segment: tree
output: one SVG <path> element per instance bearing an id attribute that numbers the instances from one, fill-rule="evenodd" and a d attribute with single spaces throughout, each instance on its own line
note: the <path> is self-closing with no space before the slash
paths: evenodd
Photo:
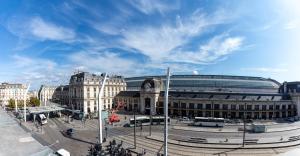
<path id="1" fill-rule="evenodd" d="M 11 108 L 11 109 L 15 108 L 15 101 L 13 99 L 9 99 L 7 107 Z"/>
<path id="2" fill-rule="evenodd" d="M 29 106 L 35 107 L 40 106 L 40 100 L 35 97 L 30 97 L 29 104 Z"/>

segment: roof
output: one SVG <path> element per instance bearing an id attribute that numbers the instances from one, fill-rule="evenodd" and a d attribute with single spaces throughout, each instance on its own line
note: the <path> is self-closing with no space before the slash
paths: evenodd
<path id="1" fill-rule="evenodd" d="M 70 152 L 66 151 L 68 150 L 63 149 L 59 149 L 56 153 L 60 154 L 62 156 L 70 156 Z"/>
<path id="2" fill-rule="evenodd" d="M 117 96 L 128 97 L 140 97 L 140 92 L 138 91 L 120 91 L 118 95 L 117 93 Z"/>

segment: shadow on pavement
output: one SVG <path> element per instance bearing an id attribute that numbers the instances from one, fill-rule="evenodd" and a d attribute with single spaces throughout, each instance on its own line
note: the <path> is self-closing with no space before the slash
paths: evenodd
<path id="1" fill-rule="evenodd" d="M 238 148 L 231 149 L 227 151 L 216 153 L 215 153 L 212 155 L 223 156 L 224 155 L 225 156 L 229 155 L 226 153 L 231 152 L 232 152 L 236 150 L 238 150 L 242 148 L 242 146 L 240 147 L 236 147 Z"/>

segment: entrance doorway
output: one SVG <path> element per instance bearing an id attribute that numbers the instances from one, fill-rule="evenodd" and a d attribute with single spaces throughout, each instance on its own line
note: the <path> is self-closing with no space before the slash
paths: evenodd
<path id="1" fill-rule="evenodd" d="M 145 98 L 145 113 L 146 115 L 150 115 L 151 105 L 151 99 L 149 98 Z"/>

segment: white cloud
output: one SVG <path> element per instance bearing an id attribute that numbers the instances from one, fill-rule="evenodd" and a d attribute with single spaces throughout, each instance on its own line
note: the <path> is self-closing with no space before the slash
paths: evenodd
<path id="1" fill-rule="evenodd" d="M 141 12 L 145 13 L 146 14 L 150 14 L 156 12 L 158 12 L 162 14 L 165 12 L 167 12 L 178 8 L 178 4 L 179 5 L 177 1 L 172 1 L 172 3 L 164 3 L 163 1 L 159 0 L 130 0 L 129 2 L 130 4 Z"/>
<path id="2" fill-rule="evenodd" d="M 69 76 L 71 73 L 71 67 L 67 65 L 59 65 L 55 62 L 51 60 L 47 59 L 37 58 L 18 55 L 17 54 L 12 56 L 13 60 L 9 70 L 14 72 L 9 75 L 10 78 L 16 82 L 27 83 L 32 83 L 32 87 L 33 89 L 37 89 L 41 84 L 52 84 L 59 85 L 57 84 L 67 83 Z"/>
<path id="3" fill-rule="evenodd" d="M 72 40 L 74 39 L 76 35 L 74 31 L 68 28 L 67 28 L 53 24 L 54 23 L 47 22 L 42 19 L 38 17 L 36 17 L 30 20 L 29 28 L 31 31 L 32 35 L 33 35 L 41 39 L 51 40 L 68 41 Z"/>
<path id="4" fill-rule="evenodd" d="M 79 68 L 87 70 L 93 72 L 104 72 L 116 74 L 122 74 L 129 75 L 135 72 L 139 72 L 137 68 L 136 67 L 137 63 L 133 61 L 122 57 L 115 53 L 106 51 L 101 53 L 88 51 L 82 51 L 70 55 L 69 58 L 71 62 Z M 135 68 L 138 71 L 134 71 Z"/>
<path id="5" fill-rule="evenodd" d="M 151 58 L 150 59 L 155 61 L 164 59 L 170 55 L 171 51 L 179 47 L 183 46 L 190 41 L 191 38 L 197 36 L 201 35 L 204 31 L 209 29 L 213 26 L 218 24 L 225 23 L 230 17 L 225 15 L 224 12 L 220 11 L 214 14 L 209 16 L 204 14 L 197 10 L 188 18 L 183 19 L 179 16 L 177 16 L 176 25 L 164 24 L 159 27 L 152 27 L 148 26 L 142 27 L 137 27 L 121 32 L 124 38 L 120 41 L 126 46 L 135 49 L 145 55 Z"/>
<path id="6" fill-rule="evenodd" d="M 275 68 L 261 67 L 256 67 L 254 68 L 243 68 L 241 69 L 245 71 L 260 72 L 264 72 L 273 73 L 277 73 L 288 72 L 288 69 L 282 68 Z"/>
<path id="7" fill-rule="evenodd" d="M 196 51 L 187 51 L 179 50 L 170 55 L 170 60 L 174 61 L 175 62 L 181 62 L 197 64 L 203 64 L 212 63 L 216 61 L 224 59 L 225 57 L 235 51 L 240 49 L 244 39 L 243 37 L 229 37 L 226 35 L 218 35 L 220 36 L 216 36 L 210 40 L 207 44 L 203 45 L 200 45 L 198 50 Z"/>
<path id="8" fill-rule="evenodd" d="M 299 23 L 297 20 L 293 20 L 289 21 L 289 22 L 285 24 L 284 29 L 294 29 L 298 27 Z"/>
<path id="9" fill-rule="evenodd" d="M 74 30 L 72 29 L 57 25 L 51 22 L 45 20 L 37 16 L 38 17 L 26 18 L 16 17 L 12 18 L 8 21 L 6 26 L 9 31 L 13 34 L 19 37 L 19 40 L 23 42 L 24 39 L 28 39 L 32 41 L 52 40 L 57 41 L 68 42 L 72 42 L 76 41 L 76 34 Z M 21 49 L 23 49 L 22 47 L 21 45 Z"/>

